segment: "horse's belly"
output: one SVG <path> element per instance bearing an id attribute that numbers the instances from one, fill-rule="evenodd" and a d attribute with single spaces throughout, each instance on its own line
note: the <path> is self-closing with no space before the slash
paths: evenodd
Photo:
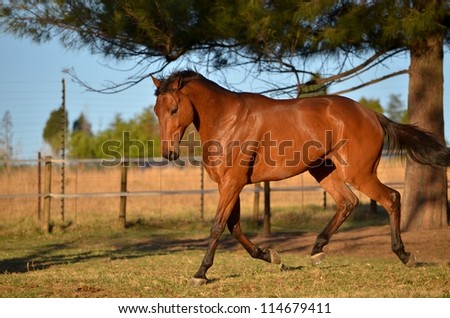
<path id="1" fill-rule="evenodd" d="M 285 179 L 297 175 L 306 171 L 319 162 L 326 154 L 326 147 L 319 145 L 320 141 L 313 141 L 306 143 L 302 146 L 287 139 L 288 140 L 278 143 L 273 143 L 272 147 L 261 147 L 257 153 L 250 175 L 250 182 L 269 181 L 273 181 Z"/>
<path id="2" fill-rule="evenodd" d="M 265 163 L 257 162 L 253 167 L 249 176 L 250 182 L 251 183 L 266 181 L 276 181 L 285 179 L 302 173 L 309 169 L 307 166 L 301 163 L 297 162 L 293 160 L 281 160 L 275 161 L 269 163 Z"/>

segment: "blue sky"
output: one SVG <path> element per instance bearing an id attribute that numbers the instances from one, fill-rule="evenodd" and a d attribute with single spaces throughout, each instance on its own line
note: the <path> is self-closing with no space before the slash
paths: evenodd
<path id="1" fill-rule="evenodd" d="M 154 90 L 153 83 L 149 79 L 123 93 L 110 95 L 88 92 L 73 81 L 61 71 L 65 68 L 74 68 L 81 78 L 86 79 L 93 85 L 100 87 L 107 80 L 120 82 L 127 75 L 122 72 L 110 70 L 103 65 L 107 61 L 83 51 L 68 51 L 57 41 L 39 45 L 27 39 L 17 39 L 11 36 L 0 33 L 0 116 L 8 109 L 12 115 L 14 148 L 17 158 L 35 158 L 38 151 L 45 150 L 41 136 L 47 119 L 51 111 L 58 108 L 61 104 L 62 77 L 66 78 L 66 106 L 69 115 L 70 127 L 81 112 L 85 113 L 92 124 L 95 131 L 106 128 L 112 121 L 115 115 L 119 114 L 124 118 L 129 118 L 141 112 L 144 107 L 154 104 Z M 114 66 L 126 68 L 126 64 L 114 64 Z"/>
<path id="2" fill-rule="evenodd" d="M 57 40 L 39 45 L 27 39 L 17 39 L 9 35 L 0 33 L 0 117 L 9 109 L 12 117 L 14 154 L 17 159 L 36 159 L 38 151 L 49 152 L 42 141 L 42 132 L 50 112 L 61 105 L 61 79 L 66 77 L 66 106 L 69 116 L 69 128 L 82 111 L 92 124 L 94 132 L 106 128 L 118 113 L 126 119 L 142 112 L 143 108 L 154 104 L 155 100 L 153 83 L 148 79 L 124 92 L 112 95 L 87 92 L 61 71 L 66 68 L 74 68 L 79 77 L 98 87 L 109 81 L 119 82 L 132 74 L 106 68 L 105 63 L 120 69 L 128 69 L 134 62 L 120 63 L 95 56 L 83 50 L 77 51 L 67 51 Z M 404 75 L 344 95 L 357 100 L 361 97 L 380 99 L 382 105 L 386 105 L 390 94 L 399 94 L 406 106 L 408 78 Z M 248 91 L 257 91 L 264 88 L 264 82 L 244 78 L 239 71 L 222 74 L 204 74 L 211 79 L 221 83 L 225 75 L 235 90 Z M 444 97 L 446 128 L 446 139 L 450 141 L 450 91 L 444 86 Z M 385 67 L 391 69 L 399 69 L 407 67 L 410 61 L 405 57 L 386 62 Z M 351 82 L 331 87 L 329 91 L 331 93 L 359 84 L 363 79 L 357 78 Z M 450 65 L 447 52 L 445 58 L 445 75 L 450 74 Z M 373 70 L 368 76 L 381 76 L 384 71 L 378 68 Z"/>

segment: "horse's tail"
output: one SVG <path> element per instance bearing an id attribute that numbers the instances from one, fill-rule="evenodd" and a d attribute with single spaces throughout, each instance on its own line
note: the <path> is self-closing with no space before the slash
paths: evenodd
<path id="1" fill-rule="evenodd" d="M 450 165 L 450 149 L 441 143 L 436 136 L 417 127 L 418 126 L 407 124 L 400 124 L 393 121 L 381 114 L 377 113 L 378 119 L 385 133 L 389 151 L 402 154 L 406 152 L 409 157 L 415 161 L 424 165 L 441 166 L 445 167 Z"/>

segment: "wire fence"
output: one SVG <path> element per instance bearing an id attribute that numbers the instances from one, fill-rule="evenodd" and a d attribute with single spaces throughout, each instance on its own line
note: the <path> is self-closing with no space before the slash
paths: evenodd
<path id="1" fill-rule="evenodd" d="M 34 160 L 16 160 L 0 163 L 1 174 L 0 189 L 0 220 L 17 220 L 25 218 L 44 221 L 48 219 L 81 223 L 98 219 L 123 221 L 150 218 L 157 218 L 162 220 L 190 218 L 213 219 L 218 200 L 217 185 L 208 178 L 199 162 L 186 160 L 183 165 L 170 163 L 163 160 L 142 161 L 136 159 L 106 167 L 101 159 L 87 160 L 63 160 L 44 158 Z M 335 204 L 308 173 L 270 184 L 270 207 L 303 210 L 308 206 L 313 205 L 326 207 Z M 390 186 L 402 192 L 405 163 L 398 159 L 384 158 L 379 166 L 379 178 Z M 261 184 L 245 186 L 241 196 L 242 215 L 252 217 L 264 208 L 263 196 L 259 194 L 265 190 Z M 370 199 L 357 192 L 361 202 L 368 203 Z M 61 168 L 64 164 L 64 174 L 61 174 Z M 51 203 L 46 207 L 46 201 Z"/>

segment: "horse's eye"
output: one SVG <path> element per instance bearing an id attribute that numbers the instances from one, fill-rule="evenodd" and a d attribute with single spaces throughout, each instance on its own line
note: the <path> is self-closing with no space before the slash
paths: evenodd
<path id="1" fill-rule="evenodd" d="M 175 106 L 171 108 L 170 111 L 170 115 L 172 115 L 176 114 L 178 110 L 178 106 Z"/>

